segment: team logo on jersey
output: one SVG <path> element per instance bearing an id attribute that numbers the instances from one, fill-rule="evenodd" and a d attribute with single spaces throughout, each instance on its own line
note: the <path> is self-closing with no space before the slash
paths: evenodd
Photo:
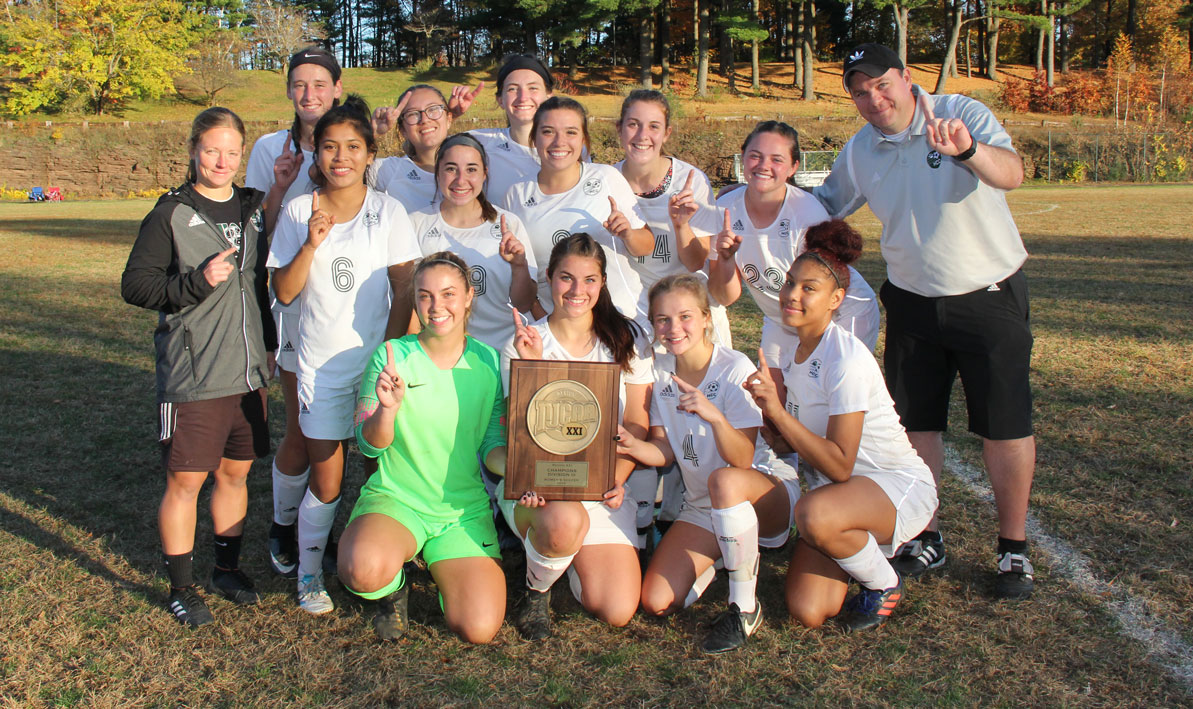
<path id="1" fill-rule="evenodd" d="M 584 181 L 582 189 L 585 194 L 589 196 L 593 196 L 597 194 L 601 191 L 604 182 L 598 177 L 593 177 Z"/>
<path id="2" fill-rule="evenodd" d="M 508 140 L 504 142 L 500 143 L 497 147 L 507 152 L 511 150 Z"/>
<path id="3" fill-rule="evenodd" d="M 293 353 L 294 349 L 292 344 L 289 340 L 282 346 L 281 351 L 284 353 Z"/>
<path id="4" fill-rule="evenodd" d="M 263 212 L 259 209 L 251 216 L 250 221 L 255 230 L 259 232 L 263 230 Z"/>
<path id="5" fill-rule="evenodd" d="M 491 236 L 498 239 L 502 239 L 503 235 L 501 228 L 500 222 L 495 222 L 490 229 Z"/>
<path id="6" fill-rule="evenodd" d="M 425 233 L 424 238 L 429 239 L 437 238 L 441 234 L 437 227 L 433 227 Z"/>
<path id="7" fill-rule="evenodd" d="M 572 234 L 566 230 L 561 229 L 554 232 L 552 236 L 552 244 L 554 245 L 567 238 Z"/>
<path id="8" fill-rule="evenodd" d="M 310 414 L 310 409 L 306 402 L 300 402 L 300 414 Z"/>
<path id="9" fill-rule="evenodd" d="M 366 212 L 364 219 L 365 228 L 379 225 L 380 221 L 380 217 L 378 213 L 374 212 Z"/>
<path id="10" fill-rule="evenodd" d="M 704 392 L 707 399 L 711 401 L 715 399 L 719 390 L 719 382 L 714 381 L 706 385 Z"/>
<path id="11" fill-rule="evenodd" d="M 660 393 L 660 397 L 674 398 L 675 394 L 674 390 L 671 384 L 669 382 L 662 390 Z"/>
<path id="12" fill-rule="evenodd" d="M 744 223 L 739 219 L 733 223 L 732 228 L 735 230 L 744 230 Z"/>
<path id="13" fill-rule="evenodd" d="M 695 467 L 699 467 L 699 459 L 694 447 L 693 436 L 690 431 L 685 437 L 682 443 L 683 454 L 683 458 L 691 463 Z"/>
<path id="14" fill-rule="evenodd" d="M 940 167 L 942 160 L 941 154 L 935 150 L 931 150 L 926 157 L 926 161 L 930 168 L 936 169 Z"/>
<path id="15" fill-rule="evenodd" d="M 779 237 L 785 239 L 790 238 L 791 234 L 791 220 L 786 218 L 779 221 Z"/>
<path id="16" fill-rule="evenodd" d="M 234 223 L 220 223 L 219 226 L 223 233 L 224 238 L 239 251 L 241 247 L 242 235 L 242 228 L 240 224 Z"/>
<path id="17" fill-rule="evenodd" d="M 407 175 L 408 179 L 412 181 L 421 181 L 421 177 L 416 169 L 412 169 Z"/>
<path id="18" fill-rule="evenodd" d="M 524 206 L 529 207 L 537 205 L 537 199 L 533 196 L 532 196 L 524 202 Z"/>
<path id="19" fill-rule="evenodd" d="M 821 360 L 817 359 L 812 359 L 809 363 L 809 377 L 813 379 L 819 379 L 822 364 Z"/>
<path id="20" fill-rule="evenodd" d="M 190 219 L 187 225 L 189 227 L 194 227 L 199 226 L 204 224 L 204 220 L 195 212 Z"/>

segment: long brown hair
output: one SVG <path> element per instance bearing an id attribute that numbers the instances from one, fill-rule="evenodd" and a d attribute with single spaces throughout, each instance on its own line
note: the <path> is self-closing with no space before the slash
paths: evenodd
<path id="1" fill-rule="evenodd" d="M 592 328 L 599 341 L 608 348 L 615 361 L 625 372 L 629 372 L 635 353 L 635 341 L 640 331 L 637 325 L 618 311 L 612 300 L 607 281 L 607 260 L 604 250 L 598 242 L 585 232 L 577 232 L 559 241 L 552 250 L 547 268 L 548 278 L 552 278 L 560 262 L 567 256 L 575 256 L 593 259 L 597 262 L 603 283 L 597 301 L 592 310 L 593 318 Z"/>
<path id="2" fill-rule="evenodd" d="M 469 132 L 462 132 L 448 137 L 440 145 L 436 152 L 436 156 L 434 168 L 434 176 L 437 193 L 439 191 L 438 174 L 441 164 L 448 149 L 460 145 L 475 149 L 480 155 L 486 179 L 485 186 L 487 186 L 489 171 L 489 163 L 485 149 Z M 483 189 L 476 197 L 481 207 L 483 221 L 492 222 L 496 220 L 498 216 L 496 208 L 489 201 Z"/>

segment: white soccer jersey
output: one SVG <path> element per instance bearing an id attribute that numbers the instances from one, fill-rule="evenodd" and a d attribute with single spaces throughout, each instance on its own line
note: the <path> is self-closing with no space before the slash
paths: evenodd
<path id="1" fill-rule="evenodd" d="M 587 354 L 580 356 L 573 355 L 560 344 L 551 331 L 548 321 L 545 319 L 529 326 L 538 331 L 543 345 L 542 359 L 562 361 L 613 362 L 614 358 L 608 347 L 599 341 Z M 632 358 L 629 372 L 621 371 L 619 395 L 619 419 L 624 410 L 627 384 L 650 384 L 653 380 L 650 343 L 640 336 L 635 344 L 635 354 Z M 511 359 L 520 359 L 512 337 L 502 349 L 501 370 L 504 388 L 508 397 L 510 364 Z"/>
<path id="2" fill-rule="evenodd" d="M 412 159 L 406 156 L 393 156 L 374 161 L 374 188 L 400 201 L 409 214 L 433 204 L 438 198 L 435 182 L 435 175 L 418 166 Z"/>
<path id="3" fill-rule="evenodd" d="M 711 508 L 708 487 L 708 477 L 713 471 L 728 465 L 718 451 L 712 425 L 699 416 L 677 410 L 677 404 L 681 393 L 672 376 L 675 370 L 675 358 L 672 354 L 656 355 L 653 369 L 654 381 L 650 413 L 651 426 L 663 426 L 682 474 L 685 489 L 684 500 L 689 505 L 707 509 Z M 724 413 L 731 426 L 738 429 L 761 427 L 762 413 L 742 385 L 757 369 L 745 354 L 714 344 L 713 354 L 703 381 L 698 383 L 688 382 L 702 391 L 712 404 Z"/>
<path id="4" fill-rule="evenodd" d="M 245 186 L 268 193 L 275 182 L 273 170 L 274 162 L 280 155 L 285 146 L 286 137 L 290 135 L 290 128 L 261 136 L 254 142 L 246 169 Z M 295 179 L 283 197 L 282 206 L 299 195 L 308 194 L 316 187 L 309 174 L 314 161 L 314 153 L 303 150 L 303 162 Z M 296 147 L 292 142 L 291 147 L 292 152 Z"/>
<path id="5" fill-rule="evenodd" d="M 302 303 L 299 317 L 298 376 L 300 380 L 322 387 L 354 387 L 358 385 L 368 359 L 383 340 L 389 313 L 391 294 L 387 271 L 389 266 L 418 259 L 421 255 L 405 210 L 397 200 L 369 188 L 359 213 L 347 223 L 337 223 L 316 250 L 302 295 Z M 291 262 L 307 238 L 307 225 L 311 212 L 311 196 L 303 195 L 291 201 L 285 209 L 275 232 L 267 264 L 273 270 Z"/>
<path id="6" fill-rule="evenodd" d="M 481 129 L 468 131 L 484 148 L 488 162 L 488 179 L 486 187 L 486 195 L 491 202 L 498 205 L 503 203 L 505 195 L 513 184 L 525 178 L 537 176 L 540 166 L 539 156 L 533 146 L 525 146 L 518 143 L 510 136 L 509 127 L 503 128 Z"/>
<path id="7" fill-rule="evenodd" d="M 788 271 L 796 258 L 806 250 L 805 237 L 808 228 L 828 220 L 829 216 L 819 201 L 810 194 L 787 184 L 787 194 L 777 217 L 770 225 L 759 227 L 749 217 L 745 203 L 747 188 L 734 191 L 717 200 L 717 206 L 729 211 L 732 230 L 743 238 L 735 257 L 743 284 L 765 316 L 781 326 L 782 319 L 779 295 Z M 863 329 L 856 334 L 867 341 L 876 341 L 878 325 L 878 304 L 873 290 L 857 270 L 849 266 L 850 284 L 846 291 L 845 299 L 834 315 L 834 320 L 847 324 L 856 323 Z M 715 251 L 710 253 L 710 258 L 715 258 Z"/>
<path id="8" fill-rule="evenodd" d="M 290 135 L 290 128 L 261 136 L 254 142 L 246 170 L 245 186 L 268 193 L 275 182 L 273 170 L 274 163 L 285 147 L 286 138 Z M 285 193 L 280 206 L 283 210 L 285 205 L 298 195 L 309 194 L 315 189 L 315 184 L 310 177 L 310 171 L 314 163 L 314 152 L 303 151 L 303 162 L 295 179 Z M 287 306 L 273 300 L 270 308 L 276 313 L 287 313 L 298 314 L 301 298 L 297 298 Z M 292 141 L 291 150 L 296 148 Z M 282 346 L 288 343 L 278 343 Z"/>
<path id="9" fill-rule="evenodd" d="M 935 487 L 931 472 L 912 447 L 901 424 L 876 361 L 863 342 L 835 323 L 830 323 L 814 351 L 800 364 L 789 358 L 782 367 L 787 394 L 786 410 L 817 436 L 825 437 L 830 416 L 861 411 L 865 413 L 860 443 L 852 474 L 876 478 L 891 476 L 918 480 Z M 818 473 L 809 477 L 809 485 L 815 487 L 828 481 Z"/>
<path id="10" fill-rule="evenodd" d="M 541 267 L 538 277 L 540 302 L 550 311 L 553 303 L 546 269 L 555 244 L 574 233 L 586 232 L 605 248 L 607 262 L 607 283 L 614 305 L 627 317 L 645 323 L 647 309 L 641 279 L 631 263 L 631 257 L 624 242 L 607 231 L 603 225 L 611 213 L 610 196 L 615 200 L 619 209 L 628 219 L 632 228 L 640 228 L 646 225 L 639 210 L 636 196 L 618 170 L 608 164 L 582 163 L 581 175 L 576 185 L 565 193 L 546 195 L 539 188 L 536 176 L 513 184 L 505 198 L 505 208 L 520 217 L 527 230 L 536 261 Z"/>
<path id="11" fill-rule="evenodd" d="M 452 251 L 462 258 L 468 266 L 474 297 L 468 330 L 473 337 L 495 348 L 501 348 L 512 339 L 514 332 L 509 294 L 513 278 L 511 267 L 499 254 L 501 239 L 500 217 L 504 215 L 507 227 L 526 248 L 529 239 L 521 222 L 515 215 L 499 208 L 496 220 L 471 228 L 458 228 L 450 225 L 441 217 L 439 205 L 412 212 L 410 217 L 423 257 L 442 250 Z M 538 274 L 533 252 L 527 246 L 526 250 L 527 266 L 532 280 Z"/>
<path id="12" fill-rule="evenodd" d="M 651 198 L 637 197 L 638 205 L 643 217 L 655 238 L 655 248 L 652 254 L 630 260 L 640 275 L 645 290 L 668 275 L 689 273 L 679 258 L 675 231 L 669 215 L 669 203 L 671 198 L 683 190 L 689 175 L 694 173 L 693 194 L 699 209 L 688 223 L 697 238 L 707 238 L 719 233 L 724 223 L 720 210 L 715 207 L 715 197 L 710 183 L 706 175 L 696 167 L 677 158 L 670 158 L 672 167 L 671 182 L 664 194 Z M 613 166 L 620 171 L 624 163 L 624 159 Z"/>

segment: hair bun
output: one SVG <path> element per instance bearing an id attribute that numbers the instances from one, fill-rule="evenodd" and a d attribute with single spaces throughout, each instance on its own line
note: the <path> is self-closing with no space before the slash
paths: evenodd
<path id="1" fill-rule="evenodd" d="M 366 122 L 371 121 L 371 110 L 366 100 L 360 94 L 354 93 L 349 93 L 340 106 L 345 110 L 365 116 Z"/>
<path id="2" fill-rule="evenodd" d="M 814 250 L 831 255 L 839 262 L 844 265 L 850 265 L 859 259 L 863 250 L 863 239 L 859 232 L 843 220 L 833 219 L 810 227 L 805 236 L 806 250 L 810 251 Z"/>

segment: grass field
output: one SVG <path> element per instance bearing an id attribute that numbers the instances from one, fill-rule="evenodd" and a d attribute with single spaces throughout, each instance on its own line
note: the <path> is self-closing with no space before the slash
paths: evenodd
<path id="1" fill-rule="evenodd" d="M 294 607 L 292 585 L 268 575 L 264 548 L 270 510 L 268 464 L 254 467 L 243 565 L 266 592 L 262 606 L 244 609 L 213 599 L 217 623 L 194 632 L 182 629 L 167 614 L 154 515 L 162 486 L 156 447 L 151 334 L 157 316 L 125 305 L 117 292 L 120 272 L 148 201 L 0 205 L 0 447 L 0 663 L 0 706 L 258 705 L 688 705 L 692 704 L 1193 706 L 1193 545 L 1188 544 L 1193 513 L 1193 242 L 1186 216 L 1193 207 L 1193 186 L 1022 188 L 1009 197 L 1032 258 L 1027 263 L 1036 341 L 1033 368 L 1040 459 L 1031 507 L 1043 530 L 1088 559 L 1099 592 L 1061 571 L 1063 560 L 1036 552 L 1037 594 L 1022 604 L 997 603 L 990 596 L 995 524 L 993 508 L 954 475 L 943 481 L 941 519 L 951 558 L 942 572 L 909 586 L 908 599 L 885 628 L 855 637 L 793 628 L 785 619 L 781 590 L 786 552 L 764 554 L 760 590 L 767 620 L 745 650 L 726 657 L 704 658 L 695 646 L 726 597 L 723 575 L 697 606 L 664 622 L 637 617 L 627 629 L 608 629 L 585 615 L 563 587 L 556 597 L 557 636 L 531 645 L 506 625 L 492 646 L 471 648 L 447 632 L 426 573 L 413 577 L 411 632 L 398 644 L 381 646 L 373 638 L 368 611 L 333 583 L 338 612 L 313 618 Z M 1180 657 L 1159 657 L 1155 643 L 1126 639 L 1112 608 L 1126 598 L 1174 636 Z M 869 238 L 861 270 L 875 288 L 883 280 L 876 221 L 865 211 L 853 219 Z M 980 466 L 980 450 L 965 428 L 959 399 L 949 443 L 964 464 Z M 732 311 L 738 348 L 751 352 L 758 339 L 758 320 L 748 307 Z M 210 523 L 201 516 L 196 566 L 201 577 L 211 568 Z M 364 481 L 355 457 L 346 490 Z"/>

